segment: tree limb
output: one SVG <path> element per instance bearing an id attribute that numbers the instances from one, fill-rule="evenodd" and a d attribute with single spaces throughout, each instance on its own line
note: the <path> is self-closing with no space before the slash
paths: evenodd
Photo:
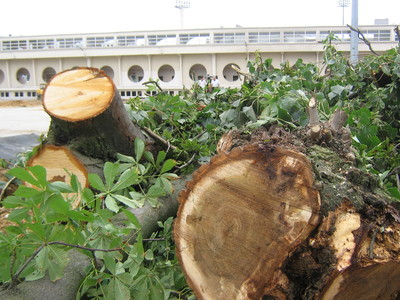
<path id="1" fill-rule="evenodd" d="M 364 35 L 359 28 L 356 29 L 350 25 L 347 24 L 347 25 L 350 29 L 358 34 L 358 38 L 362 40 L 368 47 L 369 49 L 374 55 L 379 56 L 379 54 L 373 50 L 370 42 L 366 39 Z"/>

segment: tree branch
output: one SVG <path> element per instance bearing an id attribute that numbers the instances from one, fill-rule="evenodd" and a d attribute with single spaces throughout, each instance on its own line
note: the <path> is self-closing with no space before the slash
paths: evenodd
<path id="1" fill-rule="evenodd" d="M 400 31 L 399 26 L 397 26 L 393 29 L 396 35 L 400 45 Z"/>
<path id="2" fill-rule="evenodd" d="M 371 43 L 367 40 L 362 32 L 358 29 L 353 28 L 352 26 L 347 24 L 347 25 L 350 29 L 358 34 L 358 38 L 362 40 L 368 47 L 369 49 L 374 55 L 379 56 L 379 54 L 372 49 Z"/>
<path id="3" fill-rule="evenodd" d="M 171 145 L 169 141 L 166 140 L 157 134 L 149 128 L 142 126 L 143 130 L 153 138 L 157 140 L 169 148 L 170 148 L 174 151 L 178 150 L 177 149 L 175 146 Z"/>

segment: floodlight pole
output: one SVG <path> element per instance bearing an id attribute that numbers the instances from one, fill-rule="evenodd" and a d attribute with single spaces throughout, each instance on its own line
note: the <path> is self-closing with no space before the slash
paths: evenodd
<path id="1" fill-rule="evenodd" d="M 349 5 L 349 1 L 351 0 L 338 0 L 337 5 L 342 8 L 342 26 L 346 25 L 344 23 L 344 17 L 345 7 L 348 7 Z"/>
<path id="2" fill-rule="evenodd" d="M 183 29 L 184 29 L 184 9 L 189 8 L 190 6 L 190 0 L 176 0 L 176 2 L 175 7 L 179 9 L 180 11 L 180 28 Z"/>
<path id="3" fill-rule="evenodd" d="M 350 61 L 353 65 L 357 64 L 358 60 L 358 33 L 353 30 L 351 32 L 350 57 Z M 351 24 L 352 28 L 357 29 L 358 29 L 358 0 L 352 0 L 352 17 Z"/>

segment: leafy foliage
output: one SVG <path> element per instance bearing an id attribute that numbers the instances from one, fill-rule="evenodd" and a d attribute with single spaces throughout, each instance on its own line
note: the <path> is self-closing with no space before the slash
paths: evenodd
<path id="1" fill-rule="evenodd" d="M 28 183 L 31 187 L 20 185 L 14 194 L 3 201 L 3 206 L 12 210 L 8 218 L 15 224 L 7 227 L 0 234 L 0 281 L 4 284 L 15 284 L 19 279 L 36 280 L 48 274 L 51 280 L 59 280 L 68 261 L 67 250 L 77 248 L 92 258 L 93 263 L 78 292 L 77 299 L 194 299 L 177 262 L 171 234 L 172 219 L 159 223 L 160 231 L 147 240 L 142 239 L 139 222 L 127 208 L 142 207 L 146 201 L 154 207 L 160 206 L 159 198 L 172 192 L 171 178 L 175 178 L 182 173 L 191 173 L 214 154 L 217 142 L 225 131 L 238 128 L 248 130 L 275 123 L 293 131 L 308 124 L 306 108 L 311 97 L 316 99 L 321 120 L 326 121 L 336 109 L 345 110 L 348 116 L 347 125 L 351 132 L 358 166 L 376 175 L 392 196 L 400 199 L 397 183 L 399 170 L 400 53 L 398 48 L 390 50 L 380 56 L 367 56 L 356 65 L 351 65 L 346 58 L 331 45 L 335 37 L 331 34 L 324 42 L 324 62 L 322 67 L 299 60 L 293 65 L 284 62 L 279 68 L 273 67 L 272 59 L 263 59 L 258 53 L 254 61 L 248 62 L 249 73 L 243 85 L 235 89 L 217 89 L 209 93 L 197 86 L 174 97 L 161 91 L 144 99 L 131 99 L 127 106 L 132 119 L 167 143 L 167 149 L 154 156 L 146 150 L 143 141 L 135 140 L 135 157 L 118 155 L 118 161 L 105 163 L 102 176 L 89 174 L 91 189 L 82 188 L 73 174 L 70 183 L 46 181 L 46 170 L 42 167 L 16 168 L 9 171 L 10 175 Z M 125 227 L 115 226 L 111 221 L 114 215 L 122 212 L 127 217 Z M 79 196 L 82 205 L 75 209 L 70 205 Z M 136 232 L 136 240 L 126 240 L 126 235 Z M 149 85 L 149 89 L 155 92 L 160 87 Z"/>

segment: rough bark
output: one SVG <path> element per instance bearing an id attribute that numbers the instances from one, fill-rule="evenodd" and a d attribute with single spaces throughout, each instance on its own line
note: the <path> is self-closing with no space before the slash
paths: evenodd
<path id="1" fill-rule="evenodd" d="M 227 133 L 221 140 L 218 147 L 219 154 L 197 171 L 180 196 L 180 206 L 174 229 L 178 256 L 189 283 L 199 299 L 396 299 L 400 294 L 400 223 L 400 216 L 390 198 L 380 189 L 376 179 L 356 168 L 353 161 L 347 156 L 349 148 L 337 139 L 343 132 L 341 128 L 336 128 L 337 133 L 332 130 L 332 140 L 323 142 L 324 147 L 309 142 L 306 129 L 291 135 L 278 127 L 272 126 L 267 130 L 260 130 L 251 134 L 235 131 Z M 326 124 L 321 124 L 321 128 L 331 128 Z"/>

